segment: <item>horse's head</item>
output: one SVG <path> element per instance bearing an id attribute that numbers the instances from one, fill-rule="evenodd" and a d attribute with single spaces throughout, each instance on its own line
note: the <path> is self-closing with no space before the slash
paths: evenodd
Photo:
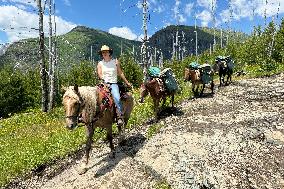
<path id="1" fill-rule="evenodd" d="M 140 90 L 140 98 L 139 102 L 142 103 L 144 102 L 144 99 L 148 94 L 149 93 L 144 83 L 140 86 L 139 92 Z"/>
<path id="2" fill-rule="evenodd" d="M 184 81 L 189 81 L 190 80 L 190 76 L 189 69 L 187 68 L 185 68 L 184 77 Z"/>
<path id="3" fill-rule="evenodd" d="M 80 97 L 78 86 L 76 85 L 73 87 L 69 87 L 64 94 L 63 98 L 63 102 L 62 102 L 64 106 L 66 122 L 66 128 L 70 129 L 74 129 L 77 126 L 79 117 L 80 114 L 84 105 L 83 106 L 83 101 L 81 95 Z"/>
<path id="4" fill-rule="evenodd" d="M 227 62 L 225 60 L 221 60 L 223 61 L 220 61 L 220 66 L 222 69 L 226 69 L 227 67 Z"/>
<path id="5" fill-rule="evenodd" d="M 193 82 L 200 79 L 199 76 L 200 78 L 200 71 L 198 70 L 193 70 L 186 68 L 185 69 L 184 81 L 191 81 Z"/>

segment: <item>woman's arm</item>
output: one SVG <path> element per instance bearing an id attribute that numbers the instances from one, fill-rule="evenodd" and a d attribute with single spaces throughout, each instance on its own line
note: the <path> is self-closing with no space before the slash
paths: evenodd
<path id="1" fill-rule="evenodd" d="M 97 72 L 99 79 L 103 79 L 102 74 L 102 68 L 100 63 L 98 63 L 97 68 Z"/>
<path id="2" fill-rule="evenodd" d="M 117 71 L 117 73 L 126 84 L 130 87 L 132 87 L 132 86 L 128 81 L 125 76 L 121 68 L 120 63 L 118 59 L 116 59 Z"/>

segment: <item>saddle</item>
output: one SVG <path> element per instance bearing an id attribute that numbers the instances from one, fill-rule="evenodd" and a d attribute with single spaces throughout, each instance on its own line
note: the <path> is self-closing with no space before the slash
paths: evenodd
<path id="1" fill-rule="evenodd" d="M 97 85 L 98 89 L 98 97 L 99 97 L 98 99 L 99 111 L 102 112 L 109 108 L 113 108 L 113 106 L 114 102 L 111 94 L 110 86 L 107 84 L 101 83 Z"/>
<path id="2" fill-rule="evenodd" d="M 113 108 L 114 106 L 114 101 L 111 93 L 111 89 L 110 84 L 106 83 L 101 83 L 97 85 L 98 89 L 99 96 L 101 99 L 98 103 L 100 107 L 100 111 L 104 111 L 109 108 Z M 120 93 L 120 97 L 122 101 L 128 98 L 128 93 L 129 91 L 126 86 L 122 83 L 118 83 L 118 85 Z"/>

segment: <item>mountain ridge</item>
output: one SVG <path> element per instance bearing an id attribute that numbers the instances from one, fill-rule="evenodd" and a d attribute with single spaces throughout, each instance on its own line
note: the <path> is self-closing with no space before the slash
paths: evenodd
<path id="1" fill-rule="evenodd" d="M 103 44 L 109 45 L 114 50 L 113 57 L 119 57 L 121 53 L 128 53 L 133 55 L 133 50 L 135 51 L 134 56 L 137 61 L 141 61 L 141 46 L 142 42 L 133 40 L 129 40 L 109 33 L 105 31 L 84 26 L 77 26 L 64 35 L 60 35 L 56 37 L 60 66 L 66 68 L 85 60 L 89 60 L 98 61 L 100 58 L 97 52 Z M 173 49 L 176 48 L 175 53 L 183 51 L 183 56 L 190 56 L 195 54 L 195 30 L 197 31 L 198 37 L 198 54 L 210 48 L 210 44 L 213 45 L 214 37 L 206 28 L 197 27 L 196 30 L 193 26 L 175 25 L 171 25 L 158 31 L 150 37 L 147 44 L 151 53 L 154 54 L 154 48 L 158 49 L 159 54 L 156 58 L 161 57 L 161 52 L 163 55 L 163 59 L 173 59 Z M 17 64 L 24 68 L 34 68 L 34 66 L 38 66 L 38 38 L 33 38 L 31 39 L 25 39 L 12 44 L 7 48 L 5 53 L 0 58 L 0 66 L 6 64 Z M 47 49 L 48 45 L 48 40 L 46 37 L 45 42 L 45 56 L 47 61 L 48 53 Z M 215 42 L 219 43 L 220 39 L 219 35 L 220 31 L 216 30 Z M 173 42 L 181 46 L 180 50 L 175 46 L 173 46 Z M 225 39 L 223 39 L 223 40 L 225 44 Z"/>

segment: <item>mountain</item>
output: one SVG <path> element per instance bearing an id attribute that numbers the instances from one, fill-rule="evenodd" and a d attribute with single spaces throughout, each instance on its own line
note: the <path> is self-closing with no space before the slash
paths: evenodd
<path id="1" fill-rule="evenodd" d="M 161 50 L 163 53 L 164 58 L 169 59 L 171 59 L 173 55 L 173 50 L 174 48 L 176 52 L 180 52 L 183 48 L 184 56 L 188 56 L 194 54 L 195 54 L 195 37 L 195 28 L 192 26 L 187 26 L 181 25 L 177 26 L 171 25 L 157 32 L 149 39 L 149 43 L 153 46 L 154 46 Z M 209 33 L 204 31 L 198 27 L 197 26 L 196 32 L 197 30 L 198 38 L 198 54 L 202 53 L 203 51 L 208 49 L 210 48 L 210 44 L 213 44 L 214 39 L 213 35 Z M 179 44 L 180 48 L 180 49 L 173 47 L 173 43 Z M 218 36 L 215 40 L 219 40 Z"/>
<path id="2" fill-rule="evenodd" d="M 3 56 L 1 55 L 5 54 L 6 51 L 9 46 L 8 44 L 3 44 L 5 45 L 0 45 L 0 56 Z"/>
<path id="3" fill-rule="evenodd" d="M 74 64 L 78 64 L 81 60 L 90 60 L 91 58 L 96 61 L 100 59 L 100 58 L 97 52 L 103 44 L 109 45 L 114 51 L 114 57 L 118 57 L 121 53 L 121 47 L 123 48 L 123 52 L 127 52 L 132 53 L 134 48 L 136 60 L 140 60 L 141 58 L 140 54 L 141 42 L 130 40 L 113 35 L 107 32 L 82 26 L 77 26 L 66 34 L 58 36 L 56 38 L 58 49 L 59 63 L 59 67 L 67 69 Z M 175 49 L 176 56 L 180 56 L 183 52 L 183 57 L 195 54 L 195 28 L 192 26 L 186 26 L 182 25 L 176 26 L 172 25 L 158 31 L 150 37 L 147 44 L 152 55 L 156 54 L 157 60 L 163 53 L 163 59 L 171 59 L 173 56 L 173 49 Z M 29 69 L 38 66 L 38 38 L 26 39 L 12 44 L 7 48 L 5 48 L 5 53 L 2 57 L 0 53 L 0 66 L 4 64 L 12 64 L 23 69 Z M 213 46 L 214 39 L 213 30 L 209 28 L 197 27 L 196 29 L 198 36 L 198 54 L 199 54 Z M 221 33 L 220 30 L 215 30 L 215 39 L 217 44 L 220 44 Z M 46 35 L 45 44 L 45 57 L 48 61 L 48 39 Z M 227 31 L 223 31 L 223 43 L 226 43 L 225 37 L 228 33 Z M 180 45 L 175 47 L 173 43 Z"/>
<path id="4" fill-rule="evenodd" d="M 90 60 L 92 53 L 92 59 L 96 61 L 100 59 L 100 58 L 97 52 L 103 44 L 109 45 L 113 49 L 114 53 L 113 52 L 114 57 L 118 57 L 121 52 L 121 45 L 123 48 L 123 52 L 132 52 L 133 48 L 137 51 L 140 50 L 140 46 L 141 42 L 137 41 L 130 40 L 113 35 L 109 33 L 103 31 L 82 26 L 76 27 L 66 34 L 58 36 L 56 38 L 58 49 L 59 63 L 60 67 L 68 68 L 71 64 L 76 64 L 83 60 Z M 27 39 L 16 42 L 10 45 L 6 51 L 4 55 L 0 56 L 0 65 L 7 64 L 12 63 L 10 64 L 16 65 L 23 68 L 33 68 L 38 65 L 38 39 L 37 38 L 33 39 Z M 45 35 L 45 55 L 47 61 L 48 59 L 48 39 Z"/>
<path id="5" fill-rule="evenodd" d="M 175 51 L 177 56 L 181 55 L 183 52 L 183 56 L 195 55 L 196 47 L 196 35 L 194 26 L 186 26 L 182 25 L 174 26 L 176 25 L 171 25 L 157 32 L 149 38 L 149 42 L 150 46 L 155 47 L 162 52 L 165 59 L 171 59 L 173 56 L 173 52 Z M 226 30 L 221 31 L 220 29 L 216 29 L 215 32 L 212 28 L 200 27 L 196 27 L 197 35 L 198 55 L 205 51 L 213 47 L 214 39 L 214 32 L 215 34 L 215 39 L 216 45 L 220 46 L 222 37 L 222 45 L 225 46 L 227 42 L 227 39 L 231 39 L 232 37 L 237 38 L 240 40 L 245 40 L 246 35 L 240 32 L 237 33 Z M 174 43 L 179 45 L 179 47 L 173 45 Z"/>

